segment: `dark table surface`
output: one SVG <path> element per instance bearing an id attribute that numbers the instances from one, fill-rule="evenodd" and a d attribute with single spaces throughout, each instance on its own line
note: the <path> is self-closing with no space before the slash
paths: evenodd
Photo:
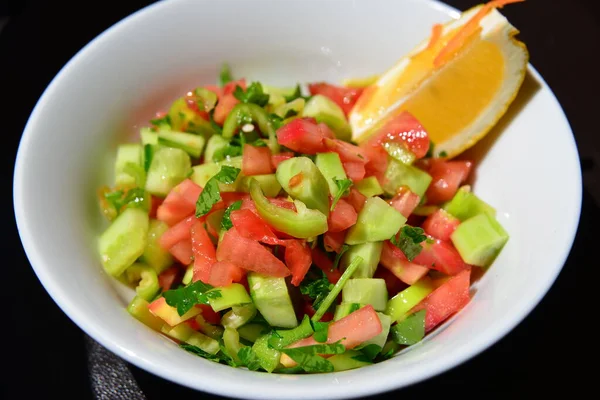
<path id="1" fill-rule="evenodd" d="M 8 318 L 1 329 L 4 367 L 0 382 L 0 398 L 12 399 L 47 398 L 59 395 L 64 398 L 89 399 L 154 399 L 176 396 L 180 398 L 218 398 L 178 386 L 125 363 L 89 339 L 56 305 L 44 290 L 31 269 L 17 235 L 12 205 L 12 175 L 16 151 L 23 127 L 35 103 L 51 79 L 68 60 L 91 39 L 114 23 L 150 2 L 128 0 L 115 2 L 18 1 L 2 0 L 0 4 L 0 95 L 3 144 L 2 171 L 3 187 L 11 188 L 11 193 L 2 196 L 5 230 L 1 240 L 4 257 L 3 302 L 8 309 Z M 485 352 L 451 371 L 405 389 L 372 398 L 382 399 L 412 396 L 428 398 L 444 393 L 460 394 L 464 396 L 499 395 L 523 396 L 567 390 L 574 396 L 586 381 L 578 379 L 584 367 L 577 360 L 585 351 L 583 335 L 591 320 L 579 317 L 579 312 L 591 306 L 583 298 L 585 293 L 576 290 L 576 276 L 585 276 L 598 266 L 589 260 L 598 237 L 595 227 L 600 221 L 600 159 L 597 118 L 600 88 L 595 59 L 600 52 L 600 12 L 598 2 L 585 0 L 556 1 L 529 0 L 524 4 L 505 8 L 504 13 L 521 31 L 520 37 L 529 47 L 532 62 L 553 89 L 566 112 L 576 137 L 584 176 L 584 191 L 580 226 L 572 252 L 557 281 L 536 309 L 513 331 Z M 453 0 L 447 2 L 463 10 L 476 4 L 478 0 Z M 530 198 L 522 200 L 532 205 L 546 199 Z M 541 142 L 532 152 L 545 150 Z"/>

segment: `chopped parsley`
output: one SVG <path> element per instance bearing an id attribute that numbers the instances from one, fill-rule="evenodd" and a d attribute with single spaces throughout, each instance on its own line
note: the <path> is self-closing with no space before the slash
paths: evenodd
<path id="1" fill-rule="evenodd" d="M 228 64 L 223 64 L 219 75 L 219 83 L 221 87 L 225 86 L 225 85 L 230 82 L 234 80 L 233 79 L 230 68 Z"/>
<path id="2" fill-rule="evenodd" d="M 262 85 L 258 82 L 254 82 L 249 85 L 245 91 L 239 86 L 236 87 L 233 93 L 234 97 L 243 103 L 252 103 L 257 105 L 263 107 L 268 103 L 269 99 L 269 94 L 264 93 Z"/>
<path id="3" fill-rule="evenodd" d="M 350 246 L 346 244 L 344 244 L 340 250 L 340 252 L 336 254 L 332 268 L 332 270 L 335 269 L 337 269 L 342 256 L 343 256 L 344 253 L 349 250 Z"/>
<path id="4" fill-rule="evenodd" d="M 353 183 L 352 180 L 348 179 L 338 179 L 334 177 L 333 180 L 334 182 L 338 188 L 338 192 L 333 201 L 330 210 L 333 211 L 336 205 L 340 198 L 348 194 L 349 190 Z"/>
<path id="5" fill-rule="evenodd" d="M 317 271 L 321 274 L 318 278 L 312 279 L 305 278 L 300 285 L 300 289 L 301 293 L 308 296 L 314 300 L 313 307 L 315 310 L 318 309 L 322 302 L 327 296 L 331 290 L 334 286 L 327 278 L 325 274 L 320 270 Z"/>
<path id="6" fill-rule="evenodd" d="M 209 179 L 199 196 L 196 203 L 196 209 L 195 216 L 198 218 L 208 213 L 217 202 L 221 200 L 220 191 L 218 183 L 231 184 L 236 180 L 240 172 L 240 169 L 233 167 L 223 165 L 218 173 Z"/>
<path id="7" fill-rule="evenodd" d="M 397 343 L 401 345 L 412 345 L 422 340 L 425 333 L 425 322 L 426 310 L 420 310 L 413 314 L 412 314 L 402 321 L 393 326 L 390 332 L 391 334 L 391 338 Z"/>
<path id="8" fill-rule="evenodd" d="M 241 209 L 242 202 L 243 201 L 239 200 L 229 205 L 231 206 L 227 207 L 223 215 L 221 222 L 221 230 L 225 230 L 226 231 L 233 227 L 230 217 L 231 212 L 237 210 Z"/>
<path id="9" fill-rule="evenodd" d="M 305 371 L 314 373 L 325 372 L 333 372 L 334 368 L 332 363 L 318 355 L 329 355 L 340 354 L 344 352 L 346 348 L 340 343 L 338 342 L 333 344 L 322 344 L 286 349 L 282 349 L 281 351 L 297 362 L 300 367 Z"/>
<path id="10" fill-rule="evenodd" d="M 395 234 L 390 240 L 392 244 L 399 248 L 405 255 L 410 262 L 419 255 L 422 250 L 421 242 L 428 240 L 428 237 L 424 234 L 424 230 L 422 228 L 405 225 L 400 229 L 398 239 Z"/>
<path id="11" fill-rule="evenodd" d="M 213 287 L 201 281 L 197 281 L 185 287 L 165 291 L 162 295 L 165 299 L 167 304 L 176 308 L 179 315 L 182 316 L 197 304 L 209 304 L 209 299 L 213 299 L 222 297 L 221 291 L 217 289 L 212 291 Z"/>

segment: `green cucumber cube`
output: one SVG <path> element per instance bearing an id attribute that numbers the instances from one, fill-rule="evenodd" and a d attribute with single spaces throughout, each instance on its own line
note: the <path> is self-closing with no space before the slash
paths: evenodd
<path id="1" fill-rule="evenodd" d="M 457 192 L 453 198 L 441 207 L 446 211 L 460 220 L 463 221 L 482 213 L 487 213 L 493 216 L 496 216 L 496 210 L 491 206 L 472 193 L 469 186 L 462 186 Z"/>
<path id="2" fill-rule="evenodd" d="M 314 117 L 318 123 L 325 123 L 335 134 L 336 138 L 347 141 L 351 141 L 351 128 L 341 107 L 327 97 L 322 95 L 313 95 L 304 107 L 303 114 L 304 117 Z"/>
<path id="3" fill-rule="evenodd" d="M 147 174 L 146 183 L 146 190 L 152 194 L 163 197 L 167 195 L 171 189 L 188 177 L 191 169 L 191 161 L 189 155 L 184 151 L 180 149 L 168 147 L 160 147 L 154 154 Z"/>
<path id="4" fill-rule="evenodd" d="M 352 245 L 368 242 L 374 242 L 388 240 L 404 225 L 407 219 L 399 212 L 379 197 L 372 197 L 367 199 L 363 208 L 358 215 L 356 224 L 352 226 L 349 230 L 345 240 L 346 243 Z"/>
<path id="5" fill-rule="evenodd" d="M 168 250 L 162 248 L 159 243 L 161 237 L 170 227 L 162 221 L 151 219 L 149 225 L 146 246 L 142 255 L 141 260 L 150 266 L 155 269 L 156 273 L 159 274 L 173 264 L 173 258 Z"/>
<path id="6" fill-rule="evenodd" d="M 402 186 L 407 186 L 414 193 L 419 195 L 422 199 L 432 180 L 431 176 L 425 172 L 415 167 L 396 160 L 388 156 L 389 162 L 385 174 L 385 184 L 382 186 L 385 193 L 391 196 L 395 195 L 398 189 Z"/>
<path id="7" fill-rule="evenodd" d="M 271 326 L 283 328 L 292 328 L 297 327 L 298 323 L 294 308 L 290 297 L 285 279 L 281 278 L 267 276 L 251 272 L 247 276 L 251 296 L 255 306 L 264 318 Z"/>
<path id="8" fill-rule="evenodd" d="M 383 188 L 381 186 L 377 178 L 373 176 L 370 176 L 354 183 L 354 187 L 362 194 L 367 197 L 378 196 L 384 194 Z"/>
<path id="9" fill-rule="evenodd" d="M 338 154 L 334 152 L 330 152 L 328 153 L 318 153 L 315 158 L 315 164 L 327 181 L 330 193 L 333 198 L 336 197 L 340 189 L 335 183 L 334 178 L 338 180 L 348 179 Z"/>
<path id="10" fill-rule="evenodd" d="M 375 273 L 381 257 L 383 246 L 383 241 L 377 242 L 368 242 L 351 246 L 343 255 L 340 261 L 340 269 L 342 273 L 358 255 L 362 258 L 362 262 L 352 276 L 352 278 L 372 278 Z"/>
<path id="11" fill-rule="evenodd" d="M 357 303 L 365 305 L 372 305 L 376 311 L 384 311 L 386 308 L 388 300 L 388 294 L 386 284 L 384 279 L 372 278 L 360 278 L 356 279 L 349 279 L 344 286 L 342 292 L 342 303 Z"/>
<path id="12" fill-rule="evenodd" d="M 451 236 L 451 240 L 464 261 L 469 264 L 482 267 L 486 267 L 490 266 L 509 239 L 509 235 L 494 216 L 484 212 L 468 219 L 461 223 L 456 229 Z"/>

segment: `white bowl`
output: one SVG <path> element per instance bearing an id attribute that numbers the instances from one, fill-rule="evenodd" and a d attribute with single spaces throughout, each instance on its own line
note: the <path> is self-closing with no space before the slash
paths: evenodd
<path id="1" fill-rule="evenodd" d="M 339 82 L 342 77 L 368 75 L 383 71 L 427 35 L 432 24 L 458 17 L 458 11 L 435 1 L 348 0 L 330 1 L 207 1 L 175 0 L 157 3 L 123 20 L 87 45 L 60 72 L 41 97 L 26 126 L 19 149 L 14 180 L 15 211 L 22 242 L 34 270 L 47 291 L 67 315 L 94 339 L 131 363 L 181 385 L 226 396 L 260 399 L 333 399 L 363 396 L 403 387 L 448 370 L 486 349 L 514 328 L 541 300 L 559 273 L 572 245 L 580 214 L 581 182 L 578 156 L 570 127 L 554 95 L 533 68 L 518 99 L 496 130 L 478 149 L 490 147 L 477 164 L 475 192 L 497 208 L 500 221 L 512 237 L 495 263 L 475 285 L 471 303 L 430 337 L 389 361 L 356 370 L 339 373 L 298 376 L 257 373 L 213 363 L 184 352 L 172 342 L 142 325 L 124 310 L 131 293 L 124 290 L 102 271 L 95 248 L 95 239 L 103 225 L 95 201 L 95 187 L 110 180 L 115 144 L 133 131 L 136 123 L 148 120 L 154 110 L 194 85 L 213 83 L 223 60 L 231 63 L 234 74 L 276 85 L 319 80 Z"/>

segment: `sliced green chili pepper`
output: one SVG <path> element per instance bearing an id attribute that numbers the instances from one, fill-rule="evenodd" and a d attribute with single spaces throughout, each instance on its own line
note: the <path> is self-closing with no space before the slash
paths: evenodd
<path id="1" fill-rule="evenodd" d="M 239 103 L 230 112 L 223 125 L 223 131 L 222 136 L 228 139 L 232 138 L 238 129 L 245 124 L 249 124 L 256 123 L 261 133 L 269 138 L 268 145 L 272 153 L 279 153 L 279 145 L 277 141 L 275 130 L 270 120 L 266 111 L 261 107 L 255 104 L 249 103 Z"/>
<path id="2" fill-rule="evenodd" d="M 312 238 L 324 233 L 328 230 L 327 217 L 320 211 L 307 208 L 305 204 L 295 199 L 294 203 L 297 211 L 279 207 L 271 203 L 264 195 L 257 181 L 252 179 L 250 183 L 250 194 L 256 206 L 258 212 L 264 220 L 277 230 L 288 234 L 297 238 Z"/>
<path id="3" fill-rule="evenodd" d="M 136 291 L 138 296 L 147 301 L 153 300 L 160 288 L 158 277 L 155 270 L 151 267 L 147 265 L 139 263 L 135 263 L 126 270 L 127 279 L 132 283 L 138 281 L 139 281 Z"/>

